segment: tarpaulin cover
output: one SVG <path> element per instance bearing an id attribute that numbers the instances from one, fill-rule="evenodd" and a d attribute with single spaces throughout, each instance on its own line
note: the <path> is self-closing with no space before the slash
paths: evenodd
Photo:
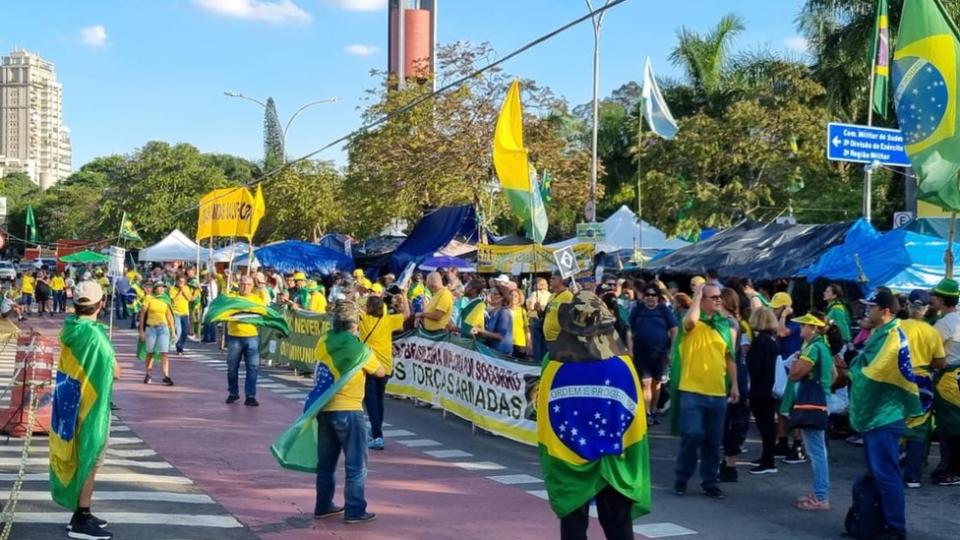
<path id="1" fill-rule="evenodd" d="M 391 256 L 389 265 L 391 272 L 399 275 L 409 262 L 420 262 L 423 258 L 431 256 L 454 239 L 458 239 L 470 242 L 475 242 L 477 238 L 477 229 L 476 214 L 472 205 L 440 208 L 424 216 L 417 224 L 406 239 Z"/>
<path id="2" fill-rule="evenodd" d="M 350 258 L 343 254 L 316 244 L 293 240 L 288 240 L 271 244 L 254 250 L 254 256 L 261 266 L 268 267 L 284 273 L 303 271 L 308 273 L 331 274 L 338 271 L 347 272 L 354 270 L 354 263 Z M 248 254 L 236 260 L 235 264 L 244 265 L 248 258 Z"/>
<path id="3" fill-rule="evenodd" d="M 930 236 L 935 236 L 944 239 L 948 238 L 951 218 L 941 217 L 935 217 L 933 218 L 917 218 L 911 221 L 902 227 L 903 228 L 912 232 L 918 233 Z"/>
<path id="4" fill-rule="evenodd" d="M 850 265 L 855 264 L 856 257 L 862 257 L 866 246 L 874 243 L 881 235 L 870 223 L 863 219 L 859 219 L 851 227 L 842 243 L 829 249 L 821 255 L 816 262 L 800 270 L 797 275 L 801 277 L 807 277 L 808 281 L 812 281 L 821 277 L 827 277 L 832 272 L 839 268 L 846 268 Z M 857 280 L 856 276 L 853 281 Z"/>
<path id="5" fill-rule="evenodd" d="M 921 234 L 901 228 L 876 236 L 870 240 L 848 236 L 848 241 L 830 250 L 815 264 L 801 272 L 810 281 L 821 278 L 837 281 L 848 281 L 859 282 L 865 291 L 882 285 L 899 292 L 908 292 L 914 289 L 932 289 L 945 275 L 944 253 L 948 242 L 940 238 Z M 955 259 L 960 259 L 960 250 L 955 246 L 953 250 Z"/>
<path id="6" fill-rule="evenodd" d="M 751 220 L 745 220 L 733 228 L 718 233 L 709 239 L 677 250 L 646 265 L 647 269 L 656 272 L 694 275 L 703 273 L 709 268 L 717 269 L 722 278 L 735 276 L 762 280 L 795 276 L 799 270 L 814 263 L 828 249 L 843 242 L 852 224 L 848 222 L 842 223 L 814 225 L 794 225 L 771 223 L 765 224 Z"/>

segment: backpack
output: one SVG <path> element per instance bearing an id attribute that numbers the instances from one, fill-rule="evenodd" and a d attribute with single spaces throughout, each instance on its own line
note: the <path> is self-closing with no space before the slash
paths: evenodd
<path id="1" fill-rule="evenodd" d="M 852 504 L 846 515 L 845 523 L 846 537 L 864 540 L 874 539 L 885 527 L 885 517 L 881 503 L 879 490 L 875 480 L 872 475 L 868 474 L 854 481 L 852 492 Z"/>

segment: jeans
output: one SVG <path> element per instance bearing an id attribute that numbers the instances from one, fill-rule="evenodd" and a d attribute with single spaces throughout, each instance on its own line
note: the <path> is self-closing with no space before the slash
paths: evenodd
<path id="1" fill-rule="evenodd" d="M 907 438 L 905 441 L 905 451 L 906 455 L 903 470 L 904 481 L 919 482 L 921 478 L 923 466 L 927 452 L 928 446 L 928 441 L 924 440 Z"/>
<path id="2" fill-rule="evenodd" d="M 233 396 L 239 396 L 238 374 L 241 357 L 243 357 L 245 370 L 245 377 L 244 390 L 246 398 L 252 398 L 256 396 L 256 388 L 259 360 L 259 340 L 258 336 L 248 337 L 238 337 L 227 335 L 227 361 L 228 395 Z"/>
<path id="3" fill-rule="evenodd" d="M 899 440 L 905 430 L 905 424 L 903 420 L 899 421 L 862 433 L 866 462 L 868 470 L 876 480 L 885 517 L 887 528 L 906 534 L 904 485 L 899 465 Z"/>
<path id="4" fill-rule="evenodd" d="M 177 353 L 182 353 L 184 350 L 184 346 L 187 336 L 189 333 L 189 315 L 175 315 L 176 323 L 179 328 L 179 335 L 176 344 L 176 349 Z"/>
<path id="5" fill-rule="evenodd" d="M 829 467 L 825 435 L 825 430 L 809 429 L 801 429 L 805 448 L 810 460 L 813 476 L 813 494 L 818 501 L 825 501 L 829 500 L 830 481 L 829 474 Z"/>
<path id="6" fill-rule="evenodd" d="M 123 320 L 129 315 L 125 299 L 125 295 L 118 293 L 114 299 L 115 315 L 115 319 L 119 320 Z"/>
<path id="7" fill-rule="evenodd" d="M 215 323 L 204 323 L 202 329 L 202 342 L 207 343 L 213 343 L 217 341 L 217 328 Z"/>
<path id="8" fill-rule="evenodd" d="M 723 434 L 727 401 L 725 397 L 708 396 L 684 391 L 679 391 L 680 416 L 679 425 L 681 436 L 680 447 L 676 465 L 676 481 L 685 484 L 692 476 L 696 467 L 699 450 L 701 486 L 705 488 L 716 486 L 718 480 L 721 439 Z"/>
<path id="9" fill-rule="evenodd" d="M 775 417 L 776 401 L 770 394 L 763 396 L 750 396 L 750 407 L 756 420 L 757 428 L 760 433 L 762 444 L 761 465 L 769 467 L 775 467 L 776 422 Z"/>
<path id="10" fill-rule="evenodd" d="M 741 400 L 736 403 L 727 405 L 726 416 L 724 425 L 723 444 L 723 450 L 724 456 L 731 457 L 738 456 L 741 452 L 741 448 L 746 439 L 749 423 L 749 412 L 743 400 Z"/>
<path id="11" fill-rule="evenodd" d="M 611 540 L 632 540 L 634 536 L 631 515 L 632 501 L 617 491 L 609 485 L 596 494 L 596 501 L 598 517 L 606 539 Z M 586 540 L 589 521 L 589 502 L 561 519 L 561 540 Z"/>
<path id="12" fill-rule="evenodd" d="M 317 445 L 318 455 L 315 514 L 321 514 L 334 508 L 333 499 L 335 488 L 335 470 L 342 449 L 345 459 L 345 480 L 344 495 L 345 519 L 361 518 L 366 512 L 364 489 L 367 462 L 366 427 L 362 411 L 334 411 L 319 413 L 317 417 L 318 426 Z"/>
<path id="13" fill-rule="evenodd" d="M 382 427 L 384 418 L 384 399 L 386 386 L 390 376 L 379 378 L 371 376 L 366 376 L 364 403 L 371 426 L 371 437 L 375 439 L 383 437 Z"/>
<path id="14" fill-rule="evenodd" d="M 145 329 L 145 346 L 147 354 L 166 354 L 169 352 L 170 340 L 170 329 L 165 326 L 147 326 Z"/>
<path id="15" fill-rule="evenodd" d="M 53 291 L 53 311 L 62 313 L 66 311 L 66 295 L 65 291 Z"/>
<path id="16" fill-rule="evenodd" d="M 529 321 L 531 338 L 533 342 L 532 346 L 534 357 L 534 361 L 538 363 L 543 361 L 543 354 L 546 354 L 546 343 L 542 328 L 542 319 L 538 318 L 531 318 Z"/>

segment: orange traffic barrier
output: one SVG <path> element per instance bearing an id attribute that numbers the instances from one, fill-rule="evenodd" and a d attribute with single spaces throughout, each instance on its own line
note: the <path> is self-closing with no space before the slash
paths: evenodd
<path id="1" fill-rule="evenodd" d="M 52 375 L 56 365 L 54 353 L 57 346 L 57 340 L 34 333 L 21 335 L 17 338 L 17 348 L 14 371 L 16 376 L 8 390 L 11 394 L 10 404 L 8 408 L 0 413 L 0 432 L 16 437 L 24 437 L 28 429 L 28 407 L 34 392 L 38 393 L 38 402 L 41 404 L 36 412 L 33 432 L 47 434 L 50 430 L 52 406 L 51 405 L 53 388 Z"/>

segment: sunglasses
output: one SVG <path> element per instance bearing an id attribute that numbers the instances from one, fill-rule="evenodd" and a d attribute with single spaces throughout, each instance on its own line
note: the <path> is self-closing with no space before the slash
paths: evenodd
<path id="1" fill-rule="evenodd" d="M 712 295 L 714 296 L 709 296 L 705 298 L 712 300 L 717 301 L 723 300 L 721 295 Z"/>
<path id="2" fill-rule="evenodd" d="M 652 292 L 648 292 L 644 293 L 645 298 L 646 297 L 658 297 L 659 295 L 658 293 Z"/>

